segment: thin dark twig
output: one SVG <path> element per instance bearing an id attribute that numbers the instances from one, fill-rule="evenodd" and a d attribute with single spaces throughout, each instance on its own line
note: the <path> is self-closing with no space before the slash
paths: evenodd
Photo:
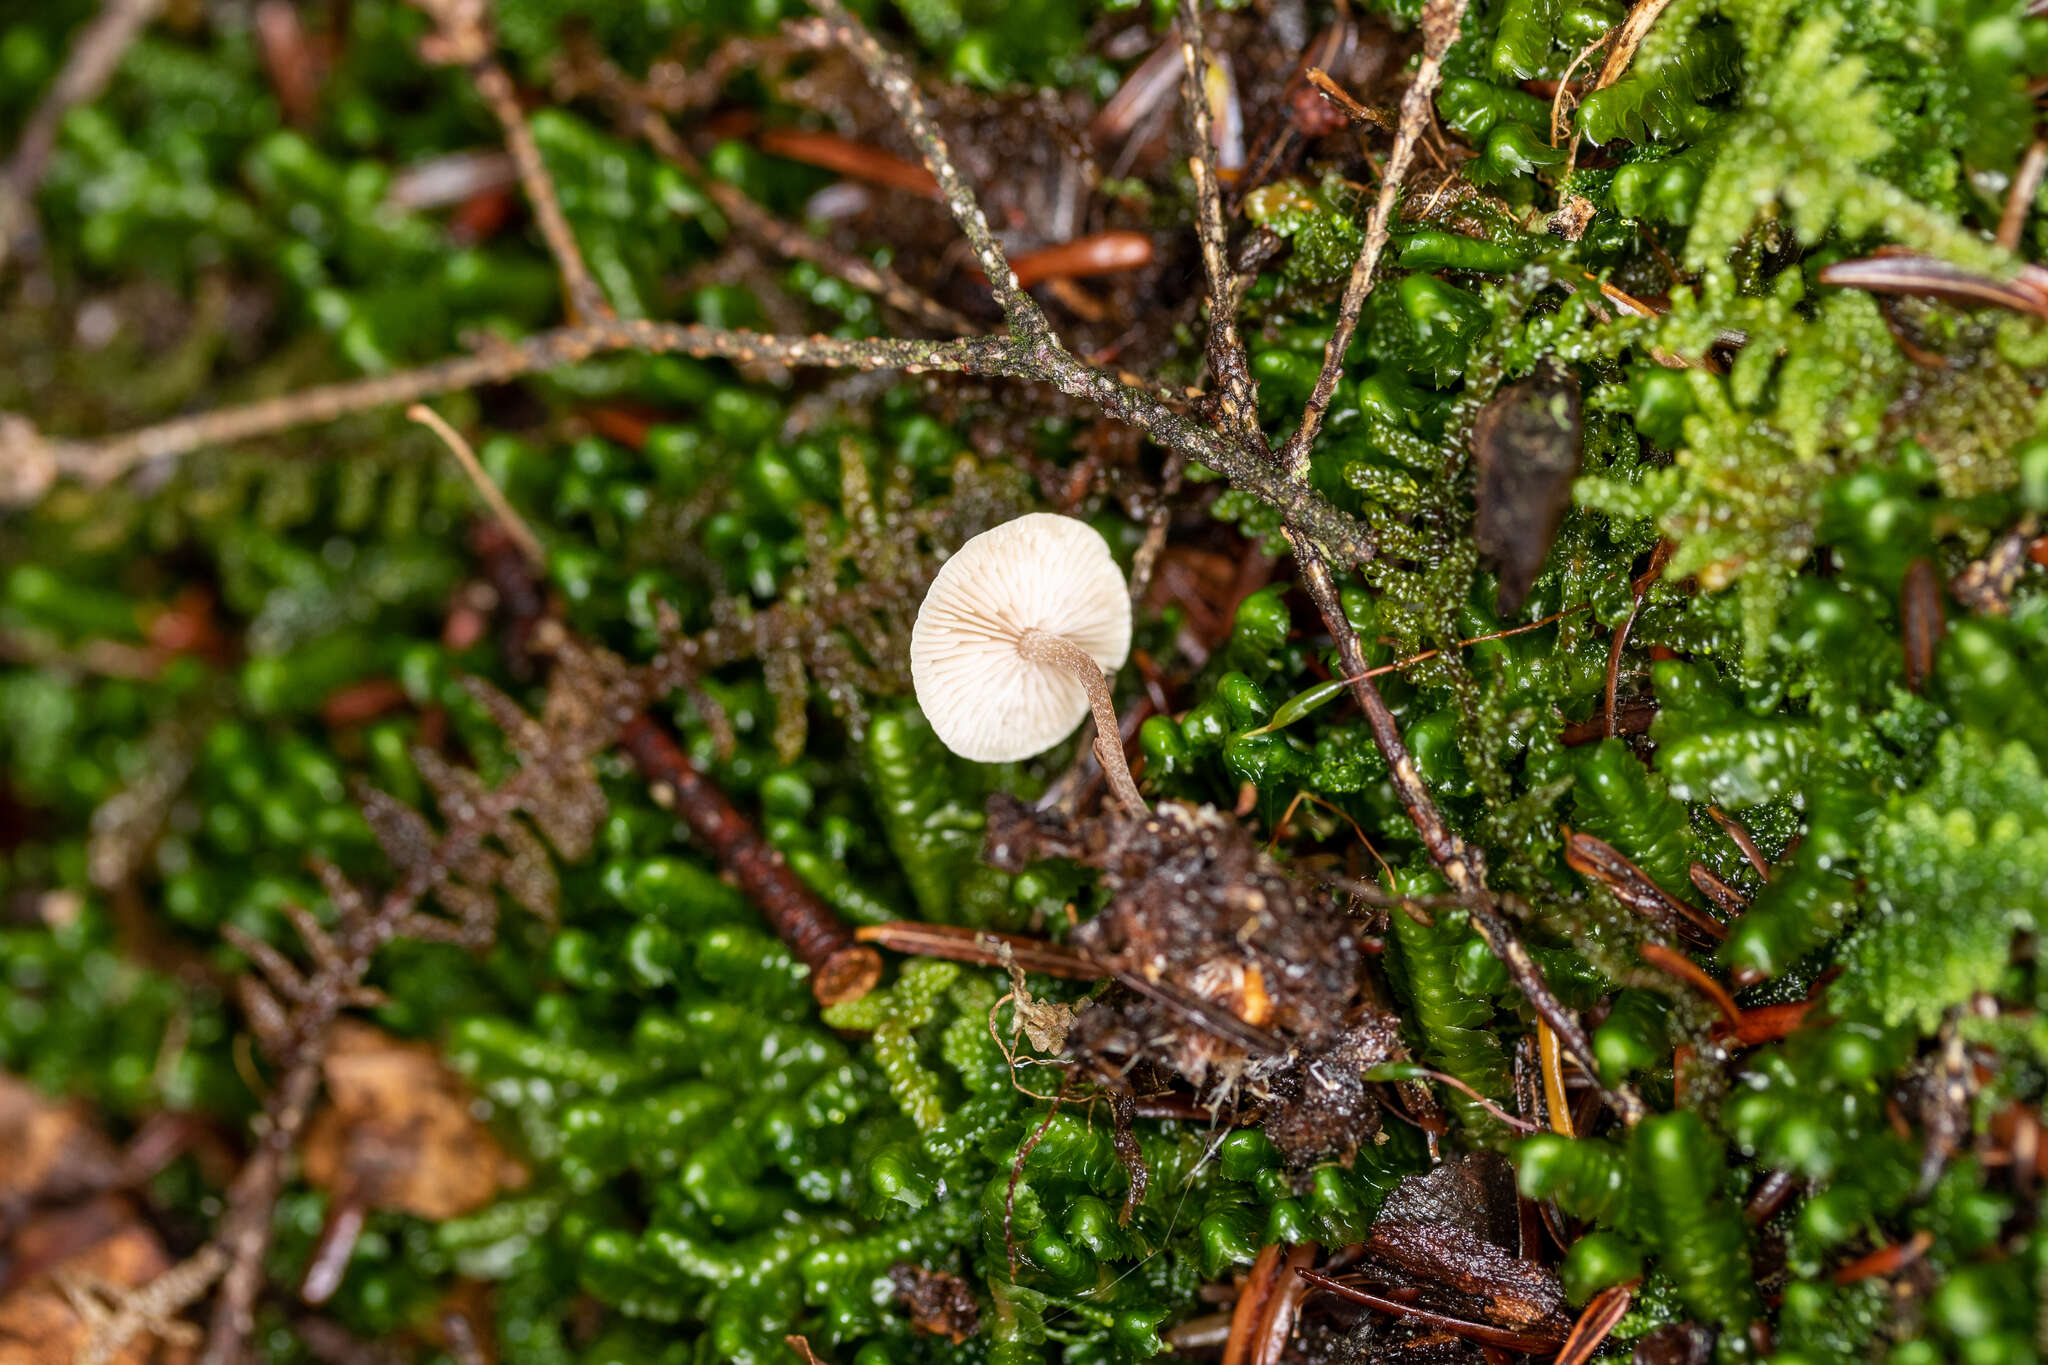
<path id="1" fill-rule="evenodd" d="M 1343 368 L 1344 358 L 1362 315 L 1363 304 L 1372 287 L 1373 276 L 1388 241 L 1393 211 L 1422 133 L 1428 125 L 1445 54 L 1457 37 L 1468 0 L 1430 0 L 1423 14 L 1424 49 L 1420 63 L 1401 103 L 1400 120 L 1392 150 L 1383 170 L 1379 194 L 1368 220 L 1366 234 L 1341 299 L 1337 319 L 1326 345 L 1322 367 L 1304 410 L 1302 420 L 1282 448 L 1282 461 L 1290 470 L 1303 474 Z"/>
<path id="2" fill-rule="evenodd" d="M 1562 1343 L 1563 1335 L 1535 1331 L 1519 1331 L 1471 1321 L 1379 1295 L 1305 1268 L 1297 1268 L 1296 1274 L 1309 1283 L 1345 1298 L 1399 1318 L 1411 1319 L 1483 1344 L 1526 1353 L 1541 1353 L 1556 1349 Z"/>
<path id="3" fill-rule="evenodd" d="M 686 143 L 640 89 L 601 53 L 578 53 L 572 68 L 616 107 L 625 121 L 660 155 L 689 175 L 728 218 L 787 259 L 807 261 L 881 299 L 885 304 L 926 326 L 952 334 L 971 335 L 982 329 L 970 319 L 930 298 L 889 268 L 842 249 L 767 211 L 737 186 L 709 174 Z"/>
<path id="4" fill-rule="evenodd" d="M 1634 625 L 1641 611 L 1649 588 L 1661 575 L 1673 549 L 1671 540 L 1660 538 L 1646 569 L 1634 582 L 1632 606 L 1621 626 L 1613 632 L 1605 677 L 1603 724 L 1606 737 L 1612 738 L 1618 734 L 1616 706 L 1622 656 Z"/>
<path id="5" fill-rule="evenodd" d="M 877 950 L 855 940 L 852 930 L 792 870 L 779 852 L 770 847 L 717 787 L 699 771 L 664 728 L 647 715 L 635 715 L 625 726 L 620 741 L 652 788 L 657 804 L 675 809 L 706 844 L 792 952 L 811 969 L 813 993 L 822 1004 L 838 1003 L 864 996 L 879 980 L 883 963 Z"/>
<path id="6" fill-rule="evenodd" d="M 612 308 L 584 260 L 508 73 L 494 61 L 484 61 L 471 68 L 472 81 L 501 126 L 537 225 L 560 272 L 574 321 L 593 321 L 613 316 Z"/>
<path id="7" fill-rule="evenodd" d="M 1727 989 L 1684 954 L 1659 943 L 1649 942 L 1642 945 L 1640 952 L 1645 961 L 1693 986 L 1713 1002 L 1731 1025 L 1740 1026 L 1742 1013 Z"/>
<path id="8" fill-rule="evenodd" d="M 1210 109 L 1205 86 L 1209 61 L 1200 20 L 1200 0 L 1181 0 L 1182 55 L 1185 68 L 1184 95 L 1193 127 L 1195 151 L 1189 162 L 1197 193 L 1197 229 L 1209 299 L 1208 364 L 1219 386 L 1215 409 L 1229 431 L 1250 448 L 1263 455 L 1268 447 L 1258 425 L 1258 392 L 1237 327 L 1234 303 L 1234 273 L 1229 267 L 1220 187 L 1215 164 Z"/>
<path id="9" fill-rule="evenodd" d="M 1314 547 L 1293 539 L 1302 581 L 1332 635 L 1353 697 L 1364 713 L 1378 749 L 1387 761 L 1391 781 L 1425 848 L 1462 899 L 1475 931 L 1506 967 L 1534 1009 L 1590 1077 L 1601 1074 L 1590 1042 L 1579 1020 L 1554 996 L 1541 970 L 1500 912 L 1485 884 L 1484 855 L 1449 828 L 1420 775 L 1397 722 L 1371 678 L 1356 632 L 1345 615 L 1328 567 Z M 1615 1111 L 1632 1125 L 1647 1112 L 1640 1098 L 1625 1084 L 1603 1092 Z"/>
<path id="10" fill-rule="evenodd" d="M 993 373 L 1008 367 L 997 347 L 984 340 L 945 342 L 776 337 L 688 324 L 609 319 L 585 325 L 544 332 L 520 342 L 495 344 L 478 353 L 453 357 L 418 368 L 313 388 L 284 396 L 181 418 L 94 441 L 50 441 L 55 473 L 102 485 L 142 463 L 180 456 L 195 450 L 329 422 L 350 414 L 502 382 L 530 374 L 570 366 L 606 353 L 631 350 L 834 367 L 924 369 Z"/>
<path id="11" fill-rule="evenodd" d="M 1100 980 L 1110 975 L 1111 969 L 1068 947 L 1026 935 L 915 921 L 898 921 L 861 927 L 854 931 L 854 939 L 906 954 L 987 965 L 1001 965 L 1011 960 L 1024 971 L 1075 980 Z"/>
<path id="12" fill-rule="evenodd" d="M 940 187 L 944 200 L 969 244 L 1012 330 L 1021 336 L 1051 341 L 1052 327 L 1033 299 L 1020 287 L 974 193 L 960 173 L 917 88 L 916 79 L 901 59 L 886 50 L 861 22 L 837 0 L 813 0 L 823 29 L 855 58 L 890 107 Z"/>
<path id="13" fill-rule="evenodd" d="M 1141 429 L 1167 448 L 1180 451 L 1276 508 L 1287 522 L 1344 562 L 1359 562 L 1371 555 L 1371 537 L 1359 523 L 1304 485 L 1284 478 L 1268 461 L 1251 459 L 1234 444 L 1155 397 L 1083 363 L 1052 341 L 1028 344 L 996 336 L 941 341 L 780 336 L 686 324 L 615 318 L 545 333 L 411 370 L 324 386 L 250 404 L 173 420 L 95 441 L 48 440 L 20 419 L 0 415 L 0 497 L 20 503 L 37 501 L 61 475 L 101 485 L 146 462 L 180 456 L 194 450 L 336 420 L 343 416 L 582 363 L 600 354 L 630 350 L 650 354 L 682 354 L 798 366 L 952 372 L 1038 381 L 1093 403 L 1113 419 Z"/>
<path id="14" fill-rule="evenodd" d="M 465 66 L 476 90 L 499 123 L 537 225 L 561 275 L 572 322 L 593 322 L 613 316 L 613 311 L 589 270 L 561 206 L 558 194 L 519 101 L 514 81 L 492 55 L 494 40 L 488 26 L 489 0 L 410 0 L 437 25 L 421 44 L 421 57 L 432 63 Z"/>
<path id="15" fill-rule="evenodd" d="M 30 235 L 33 222 L 31 204 L 48 169 L 63 120 L 71 109 L 94 100 L 108 85 L 132 43 L 164 6 L 165 0 L 106 0 L 99 14 L 81 30 L 57 76 L 24 125 L 13 154 L 0 174 L 0 267 L 4 267 L 16 247 Z"/>

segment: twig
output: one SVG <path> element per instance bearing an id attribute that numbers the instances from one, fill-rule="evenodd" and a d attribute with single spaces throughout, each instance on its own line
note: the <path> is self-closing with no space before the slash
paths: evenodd
<path id="1" fill-rule="evenodd" d="M 1368 220 L 1367 231 L 1341 300 L 1337 320 L 1326 343 L 1323 364 L 1299 424 L 1281 449 L 1282 463 L 1299 477 L 1305 474 L 1309 458 L 1342 371 L 1344 358 L 1361 317 L 1363 305 L 1372 285 L 1372 277 L 1387 243 L 1393 211 L 1421 134 L 1427 127 L 1445 53 L 1457 37 L 1468 0 L 1430 0 L 1423 13 L 1424 51 L 1413 80 L 1403 96 L 1396 138 L 1383 171 L 1379 194 Z"/>
<path id="2" fill-rule="evenodd" d="M 943 198 L 969 244 L 1012 330 L 1021 336 L 1052 343 L 1051 324 L 1028 294 L 1021 289 L 974 193 L 959 172 L 919 92 L 913 75 L 899 58 L 885 50 L 864 25 L 837 0 L 814 0 L 824 30 L 853 56 L 890 107 L 939 185 Z"/>
<path id="3" fill-rule="evenodd" d="M 438 31 L 422 42 L 421 55 L 430 62 L 465 65 L 479 94 L 500 125 L 539 230 L 561 275 L 573 322 L 593 322 L 613 316 L 613 311 L 590 273 L 560 203 L 560 199 L 518 99 L 512 77 L 491 57 L 492 37 L 487 28 L 488 0 L 411 0 L 435 21 Z"/>
<path id="4" fill-rule="evenodd" d="M 1640 1280 L 1612 1286 L 1595 1295 L 1577 1321 L 1555 1360 L 1554 1365 L 1581 1365 L 1590 1360 L 1626 1314 Z"/>
<path id="5" fill-rule="evenodd" d="M 1220 188 L 1214 162 L 1210 108 L 1205 89 L 1209 61 L 1200 20 L 1200 0 L 1181 0 L 1181 48 L 1185 70 L 1184 95 L 1193 127 L 1196 154 L 1189 161 L 1197 192 L 1197 228 L 1209 298 L 1208 365 L 1217 382 L 1216 410 L 1228 430 L 1248 448 L 1264 456 L 1267 446 L 1258 424 L 1258 389 L 1237 331 L 1232 286 L 1234 274 L 1229 268 Z"/>
<path id="6" fill-rule="evenodd" d="M 1385 109 L 1366 105 L 1356 98 L 1322 67 L 1311 67 L 1304 78 L 1326 99 L 1355 124 L 1364 124 L 1391 130 L 1397 126 L 1396 119 Z"/>
<path id="7" fill-rule="evenodd" d="M 1578 68 L 1593 55 L 1614 41 L 1620 31 L 1619 25 L 1582 47 L 1573 57 L 1558 80 L 1552 101 L 1549 120 L 1549 143 L 1553 148 L 1558 145 L 1564 131 L 1564 117 L 1572 106 L 1572 79 Z M 1572 154 L 1575 159 L 1577 148 L 1577 139 L 1573 141 Z M 1576 164 L 1574 160 L 1568 163 L 1568 168 Z"/>
<path id="8" fill-rule="evenodd" d="M 1605 675 L 1604 702 L 1602 721 L 1606 737 L 1612 738 L 1618 734 L 1616 708 L 1621 662 L 1626 645 L 1650 587 L 1661 574 L 1671 554 L 1673 546 L 1671 540 L 1660 538 L 1646 569 L 1634 582 L 1632 606 L 1622 625 L 1613 632 Z"/>
<path id="9" fill-rule="evenodd" d="M 2037 138 L 2029 146 L 2016 170 L 1996 234 L 1997 245 L 2009 250 L 2017 250 L 2025 224 L 2040 190 L 2044 175 L 2048 173 L 2048 140 Z"/>
<path id="10" fill-rule="evenodd" d="M 785 258 L 807 261 L 882 299 L 887 305 L 929 327 L 959 335 L 972 335 L 982 329 L 970 319 L 926 296 L 892 270 L 845 251 L 768 212 L 735 185 L 711 175 L 642 90 L 598 52 L 576 52 L 574 70 L 614 104 L 623 118 L 656 152 L 690 176 L 725 215 Z"/>
<path id="11" fill-rule="evenodd" d="M 1584 831 L 1565 830 L 1565 861 L 1572 870 L 1604 887 L 1627 908 L 1639 914 L 1663 932 L 1682 935 L 1708 946 L 1726 939 L 1727 927 L 1667 890 L 1639 866 L 1603 840 Z"/>
<path id="12" fill-rule="evenodd" d="M 453 453 L 508 535 L 537 570 L 544 570 L 546 565 L 545 553 L 538 539 L 484 470 L 469 443 L 432 408 L 423 403 L 415 403 L 407 409 L 407 417 L 433 431 Z"/>
<path id="13" fill-rule="evenodd" d="M 1708 805 L 1707 814 L 1728 836 L 1763 880 L 1768 881 L 1771 875 L 1771 864 L 1764 856 L 1746 827 L 1713 805 Z"/>
<path id="14" fill-rule="evenodd" d="M 1343 609 L 1321 548 L 1290 529 L 1288 533 L 1302 580 L 1334 640 L 1352 695 L 1365 713 L 1377 747 L 1386 760 L 1396 790 L 1427 851 L 1451 881 L 1488 949 L 1502 960 L 1540 1018 L 1546 1021 L 1590 1077 L 1599 1075 L 1591 1044 L 1578 1020 L 1556 999 L 1533 959 L 1500 914 L 1485 886 L 1483 856 L 1449 829 L 1420 776 L 1397 723 L 1373 682 L 1357 635 Z M 1424 18 L 1425 46 L 1423 65 L 1403 102 L 1402 123 L 1374 219 L 1379 245 L 1375 248 L 1370 231 L 1347 291 L 1344 308 L 1326 351 L 1318 393 L 1280 460 L 1286 480 L 1299 489 L 1307 489 L 1307 453 L 1331 394 L 1380 249 L 1384 246 L 1394 193 L 1425 122 L 1444 52 L 1456 38 L 1466 0 L 1432 0 Z M 1646 1112 L 1640 1098 L 1623 1084 L 1603 1094 L 1631 1125 Z M 1230 299 L 1219 259 L 1204 255 L 1212 299 Z M 1233 327 L 1219 331 L 1212 318 L 1212 343 L 1237 344 L 1240 364 L 1243 350 Z M 1198 149 L 1198 161 L 1210 157 L 1206 141 Z"/>
<path id="15" fill-rule="evenodd" d="M 62 1279 L 58 1282 L 90 1335 L 75 1357 L 72 1365 L 106 1365 L 124 1354 L 124 1348 L 138 1335 L 153 1334 L 175 1345 L 196 1345 L 197 1333 L 191 1325 L 178 1321 L 175 1316 L 201 1297 L 220 1275 L 226 1260 L 216 1246 L 206 1245 L 189 1258 L 136 1289 L 120 1289 Z"/>
<path id="16" fill-rule="evenodd" d="M 509 74 L 493 60 L 472 67 L 472 80 L 501 126 L 537 225 L 560 272 L 574 321 L 592 321 L 613 316 L 613 310 L 585 263 L 537 143 L 521 109 Z"/>
<path id="17" fill-rule="evenodd" d="M 0 415 L 0 499 L 33 503 L 62 475 L 101 485 L 148 461 L 176 457 L 197 449 L 331 421 L 349 414 L 491 384 L 625 350 L 826 367 L 951 372 L 1037 381 L 1092 403 L 1112 418 L 1143 430 L 1160 444 L 1210 468 L 1279 511 L 1287 524 L 1326 549 L 1340 563 L 1369 559 L 1373 542 L 1368 530 L 1313 491 L 1157 398 L 1082 362 L 1052 340 L 980 337 L 941 341 L 780 336 L 636 319 L 605 319 L 392 374 L 314 388 L 300 393 L 170 421 L 92 442 L 47 441 L 24 422 Z"/>
<path id="18" fill-rule="evenodd" d="M 47 441 L 52 475 L 70 475 L 90 484 L 104 484 L 142 463 L 176 457 L 203 448 L 329 422 L 350 414 L 510 380 L 521 376 L 577 364 L 599 355 L 626 350 L 843 367 L 993 372 L 982 367 L 1006 368 L 995 346 L 983 341 L 944 343 L 907 341 L 772 337 L 748 332 L 626 319 L 611 319 L 545 332 L 520 342 L 496 344 L 478 353 L 452 357 L 416 369 L 318 387 L 276 398 L 177 419 L 95 441 Z M 0 446 L 9 463 L 33 464 L 37 454 L 32 439 L 18 435 Z"/>
<path id="19" fill-rule="evenodd" d="M 1371 678 L 1357 636 L 1343 610 L 1328 568 L 1315 547 L 1293 540 L 1302 580 L 1333 638 L 1354 699 L 1364 713 L 1376 745 L 1387 762 L 1392 785 L 1431 858 L 1445 874 L 1470 916 L 1472 927 L 1506 967 L 1537 1015 L 1555 1031 L 1559 1040 L 1590 1077 L 1600 1075 L 1591 1043 L 1578 1019 L 1558 1001 L 1533 958 L 1501 914 L 1492 893 L 1485 886 L 1484 856 L 1448 827 L 1422 779 L 1396 721 Z M 1611 1106 L 1631 1125 L 1648 1113 L 1640 1098 L 1625 1084 L 1602 1090 Z"/>
<path id="20" fill-rule="evenodd" d="M 673 807 L 708 846 L 793 953 L 811 968 L 813 993 L 822 1004 L 833 1004 L 863 996 L 879 981 L 882 965 L 878 951 L 856 940 L 851 930 L 795 875 L 781 855 L 767 844 L 725 796 L 695 766 L 663 728 L 647 715 L 635 715 L 625 726 L 620 741 L 652 787 L 658 804 Z"/>
<path id="21" fill-rule="evenodd" d="M 213 1242 L 229 1259 L 199 1365 L 240 1365 L 250 1333 L 287 1159 L 311 1115 L 334 1025 L 343 1009 L 375 998 L 363 984 L 381 947 L 405 935 L 475 943 L 489 938 L 490 925 L 452 924 L 418 909 L 428 895 L 446 895 L 455 869 L 472 863 L 489 839 L 504 838 L 517 815 L 558 800 L 565 785 L 589 779 L 589 758 L 616 742 L 621 721 L 645 704 L 656 673 L 608 667 L 563 637 L 553 644 L 561 661 L 577 658 L 579 671 L 600 694 L 584 700 L 575 717 L 550 724 L 546 752 L 525 752 L 521 766 L 495 788 L 475 792 L 460 803 L 439 838 L 419 848 L 372 910 L 361 893 L 330 867 L 321 870 L 341 926 L 332 936 L 307 914 L 299 916 L 299 928 L 316 962 L 311 975 L 282 983 L 295 1006 L 270 1035 L 285 1070 L 258 1123 L 259 1144 L 231 1184 Z M 244 1000 L 266 998 L 268 993 L 251 981 Z"/>
<path id="22" fill-rule="evenodd" d="M 106 0 L 99 14 L 79 33 L 61 70 L 26 122 L 13 154 L 0 176 L 0 268 L 30 235 L 33 221 L 31 205 L 48 168 L 64 118 L 72 108 L 93 101 L 106 88 L 135 39 L 162 8 L 165 0 Z"/>
<path id="23" fill-rule="evenodd" d="M 1614 84 L 1626 71 L 1637 49 L 1670 0 L 1638 0 L 1624 22 L 1595 83 L 1595 91 L 1605 89 Z"/>

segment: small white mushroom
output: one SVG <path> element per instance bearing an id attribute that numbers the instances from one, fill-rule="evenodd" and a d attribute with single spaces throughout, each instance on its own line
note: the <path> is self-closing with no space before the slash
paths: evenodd
<path id="1" fill-rule="evenodd" d="M 1101 535 L 1083 521 L 1037 512 L 1007 522 L 971 539 L 941 567 L 919 611 L 911 642 L 912 676 L 917 699 L 939 738 L 955 754 L 979 762 L 1007 762 L 1035 755 L 1066 738 L 1093 709 L 1097 727 L 1095 750 L 1116 796 L 1134 813 L 1145 809 L 1123 753 L 1107 677 L 1121 667 L 1130 651 L 1131 611 L 1127 585 Z"/>

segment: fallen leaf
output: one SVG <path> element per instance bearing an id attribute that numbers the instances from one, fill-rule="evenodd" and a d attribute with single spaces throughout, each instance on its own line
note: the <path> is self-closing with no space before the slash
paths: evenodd
<path id="1" fill-rule="evenodd" d="M 1473 426 L 1472 443 L 1476 467 L 1476 507 L 1475 540 L 1483 556 L 1499 573 L 1498 611 L 1507 618 L 1521 607 L 1546 559 L 1571 499 L 1571 490 L 1581 462 L 1581 401 L 1579 380 L 1569 368 L 1546 359 L 1529 379 L 1504 387 L 1481 411 Z"/>

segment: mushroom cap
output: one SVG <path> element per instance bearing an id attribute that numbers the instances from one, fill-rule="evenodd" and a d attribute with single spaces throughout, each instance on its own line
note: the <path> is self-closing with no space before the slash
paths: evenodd
<path id="1" fill-rule="evenodd" d="M 1033 513 L 999 525 L 966 542 L 939 570 L 920 608 L 911 641 L 912 678 L 918 702 L 941 741 L 955 754 L 979 762 L 1007 762 L 1036 755 L 1071 734 L 1091 709 L 1082 682 L 1055 665 L 1024 659 L 1017 650 L 1018 639 L 1032 628 L 1068 638 L 1112 675 L 1128 656 L 1132 618 L 1127 585 L 1102 536 L 1083 521 L 1055 514 Z"/>

